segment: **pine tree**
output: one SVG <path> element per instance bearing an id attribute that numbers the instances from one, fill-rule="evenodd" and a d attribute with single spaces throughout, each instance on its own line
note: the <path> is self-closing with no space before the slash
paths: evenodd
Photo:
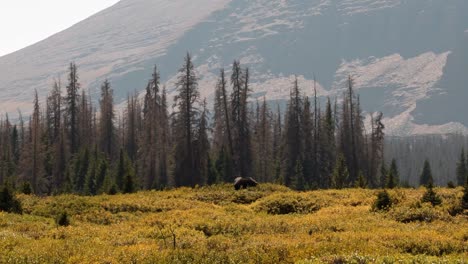
<path id="1" fill-rule="evenodd" d="M 255 160 L 255 175 L 258 180 L 262 182 L 272 181 L 274 179 L 271 178 L 274 173 L 273 160 L 272 133 L 270 117 L 270 112 L 267 105 L 266 98 L 263 98 L 262 106 L 257 105 L 257 118 L 255 126 L 255 129 L 252 146 L 253 145 L 255 149 L 254 162 Z"/>
<path id="2" fill-rule="evenodd" d="M 225 73 L 224 69 L 220 69 L 220 75 L 215 91 L 214 112 L 213 121 L 214 125 L 213 138 L 213 151 L 218 152 L 222 147 L 227 146 L 230 152 L 232 144 L 232 138 L 230 126 L 230 120 L 229 113 L 228 100 L 226 90 L 227 82 L 225 78 Z"/>
<path id="3" fill-rule="evenodd" d="M 68 159 L 66 155 L 66 148 L 65 143 L 66 133 L 64 133 L 64 127 L 62 121 L 62 107 L 61 84 L 60 80 L 54 82 L 54 85 L 47 99 L 47 116 L 46 120 L 47 124 L 47 133 L 49 141 L 48 146 L 51 157 L 52 170 L 51 174 L 52 188 L 56 190 L 61 188 L 64 180 L 64 173 L 66 169 L 66 163 Z"/>
<path id="4" fill-rule="evenodd" d="M 208 157 L 208 170 L 207 181 L 207 185 L 212 185 L 218 183 L 219 178 L 220 178 L 217 170 L 215 165 L 212 161 L 210 157 Z"/>
<path id="5" fill-rule="evenodd" d="M 350 162 L 347 164 L 352 165 L 348 168 L 350 168 L 350 173 L 351 181 L 357 177 L 357 171 L 359 171 L 358 165 L 356 137 L 356 131 L 355 129 L 356 125 L 355 114 L 356 116 L 353 99 L 354 98 L 353 83 L 351 76 L 349 76 L 348 79 L 348 87 L 349 113 L 350 131 L 351 145 L 351 149 Z"/>
<path id="6" fill-rule="evenodd" d="M 78 134 L 77 140 L 79 148 L 88 147 L 88 148 L 94 144 L 97 136 L 93 133 L 94 129 L 93 124 L 93 113 L 94 111 L 91 98 L 87 95 L 85 91 L 83 90 L 81 95 L 79 99 L 79 104 L 78 127 L 78 131 L 77 136 Z"/>
<path id="7" fill-rule="evenodd" d="M 317 165 L 317 156 L 318 152 L 317 149 L 318 143 L 314 140 L 316 140 L 315 116 L 317 116 L 314 112 L 314 118 L 312 115 L 310 102 L 308 97 L 305 97 L 303 101 L 303 107 L 301 119 L 300 118 L 301 128 L 302 142 L 300 143 L 303 147 L 301 154 L 303 158 L 303 166 L 304 176 L 305 180 L 309 186 L 316 188 L 320 185 L 320 179 L 316 169 Z"/>
<path id="8" fill-rule="evenodd" d="M 302 162 L 301 160 L 297 160 L 294 172 L 294 175 L 292 180 L 292 184 L 296 190 L 303 191 L 301 190 L 306 190 L 306 182 L 304 177 L 304 173 L 303 169 Z"/>
<path id="9" fill-rule="evenodd" d="M 20 201 L 15 198 L 14 194 L 10 188 L 6 185 L 4 185 L 0 190 L 0 211 L 4 211 L 4 212 L 21 214 L 22 213 L 22 209 Z"/>
<path id="10" fill-rule="evenodd" d="M 281 174 L 282 172 L 283 149 L 283 126 L 281 117 L 281 113 L 279 105 L 277 105 L 277 109 L 274 122 L 273 123 L 273 136 L 272 143 L 273 151 L 272 155 L 273 163 L 273 181 L 280 183 L 282 178 Z"/>
<path id="11" fill-rule="evenodd" d="M 34 108 L 32 117 L 30 127 L 31 142 L 30 149 L 32 157 L 31 162 L 31 178 L 30 178 L 34 192 L 39 193 L 41 192 L 40 187 L 41 177 L 43 174 L 43 151 L 44 151 L 42 139 L 41 117 L 39 101 L 37 91 L 35 91 Z"/>
<path id="12" fill-rule="evenodd" d="M 338 159 L 335 166 L 332 177 L 332 184 L 331 186 L 336 189 L 341 189 L 345 187 L 349 179 L 349 171 L 348 171 L 344 156 L 341 154 L 339 154 Z"/>
<path id="13" fill-rule="evenodd" d="M 424 163 L 423 171 L 422 172 L 420 178 L 420 185 L 427 186 L 430 184 L 433 184 L 433 178 L 429 161 L 426 159 Z"/>
<path id="14" fill-rule="evenodd" d="M 368 184 L 367 183 L 366 179 L 362 172 L 360 172 L 356 181 L 355 186 L 359 188 L 366 188 Z"/>
<path id="15" fill-rule="evenodd" d="M 216 88 L 215 93 L 214 116 L 213 148 L 214 153 L 218 155 L 216 163 L 216 167 L 221 166 L 224 168 L 220 171 L 218 171 L 220 180 L 228 182 L 234 179 L 233 174 L 233 161 L 232 157 L 234 156 L 233 138 L 230 107 L 229 103 L 230 103 L 226 89 L 227 89 L 227 81 L 225 75 L 225 69 L 220 69 L 220 76 Z"/>
<path id="16" fill-rule="evenodd" d="M 198 166 L 200 173 L 200 178 L 195 180 L 197 184 L 206 184 L 210 168 L 208 162 L 210 158 L 210 144 L 208 136 L 208 122 L 209 124 L 208 118 L 209 112 L 207 108 L 207 103 L 205 99 L 203 103 L 203 109 L 199 121 L 198 129 L 196 137 L 197 143 L 196 155 Z"/>
<path id="17" fill-rule="evenodd" d="M 69 169 L 71 174 L 71 178 L 73 186 L 73 188 L 76 193 L 83 194 L 85 193 L 86 176 L 88 172 L 90 164 L 90 156 L 89 149 L 86 147 L 79 152 L 76 156 L 72 162 L 72 166 Z"/>
<path id="18" fill-rule="evenodd" d="M 233 91 L 231 97 L 231 107 L 232 115 L 231 115 L 234 134 L 233 139 L 234 155 L 233 155 L 235 171 L 235 176 L 250 177 L 252 173 L 252 153 L 251 142 L 250 125 L 248 103 L 248 99 L 250 91 L 249 84 L 249 69 L 242 70 L 239 62 L 235 61 L 233 65 L 233 72 L 231 78 L 231 82 L 233 86 Z"/>
<path id="19" fill-rule="evenodd" d="M 396 160 L 394 158 L 391 163 L 390 169 L 388 172 L 386 186 L 388 189 L 392 189 L 398 186 L 399 184 L 399 175 L 398 168 L 396 164 Z"/>
<path id="20" fill-rule="evenodd" d="M 380 187 L 382 188 L 386 188 L 388 177 L 387 179 L 388 173 L 388 171 L 386 165 L 384 158 L 381 164 L 380 171 Z"/>
<path id="21" fill-rule="evenodd" d="M 321 127 L 322 133 L 321 139 L 319 143 L 320 154 L 320 161 L 318 165 L 320 165 L 321 183 L 321 188 L 329 188 L 331 183 L 331 176 L 333 172 L 334 164 L 336 159 L 335 154 L 336 149 L 335 136 L 335 123 L 334 116 L 330 99 L 328 97 L 324 118 L 322 121 Z"/>
<path id="22" fill-rule="evenodd" d="M 221 148 L 221 149 L 217 155 L 217 158 L 215 164 L 216 169 L 218 173 L 218 179 L 223 182 L 231 182 L 232 180 L 232 164 L 229 153 L 228 152 L 225 148 Z"/>
<path id="23" fill-rule="evenodd" d="M 466 184 L 465 182 L 463 195 L 462 197 L 461 200 L 462 207 L 464 210 L 468 210 L 468 181 Z"/>
<path id="24" fill-rule="evenodd" d="M 115 138 L 116 134 L 116 130 L 114 126 L 114 118 L 115 118 L 113 102 L 113 91 L 108 80 L 106 79 L 101 87 L 100 112 L 101 115 L 99 125 L 99 147 L 101 152 L 106 153 L 107 157 L 112 158 L 115 151 L 114 149 L 116 145 Z"/>
<path id="25" fill-rule="evenodd" d="M 421 200 L 423 202 L 427 202 L 432 204 L 432 206 L 440 205 L 442 202 L 441 198 L 436 193 L 433 189 L 433 185 L 432 182 L 429 182 L 426 187 L 427 189 L 426 193 L 423 196 Z"/>
<path id="26" fill-rule="evenodd" d="M 298 159 L 299 161 L 303 152 L 302 143 L 301 141 L 302 137 L 301 120 L 303 104 L 298 84 L 298 81 L 296 77 L 294 84 L 290 97 L 290 101 L 288 106 L 288 110 L 286 114 L 287 118 L 286 119 L 285 152 L 284 152 L 286 163 L 285 167 L 284 180 L 284 184 L 290 187 L 294 187 L 292 182 L 294 174 L 295 167 Z"/>
<path id="27" fill-rule="evenodd" d="M 378 196 L 372 207 L 373 211 L 384 211 L 389 210 L 392 205 L 392 201 L 390 196 L 386 190 L 384 190 L 380 192 L 379 191 Z"/>
<path id="28" fill-rule="evenodd" d="M 457 164 L 456 172 L 457 176 L 457 180 L 458 186 L 464 186 L 466 183 L 468 175 L 468 170 L 466 161 L 465 156 L 464 148 L 462 148 L 462 149 L 459 162 Z"/>
<path id="29" fill-rule="evenodd" d="M 160 138 L 159 157 L 159 184 L 161 188 L 164 187 L 171 186 L 173 181 L 170 179 L 169 170 L 169 151 L 172 144 L 171 139 L 170 132 L 171 134 L 169 123 L 169 117 L 167 101 L 166 87 L 163 87 L 161 98 L 161 108 L 159 121 L 161 134 Z"/>
<path id="30" fill-rule="evenodd" d="M 126 132 L 124 141 L 125 149 L 129 156 L 132 161 L 135 162 L 137 158 L 138 148 L 138 136 L 141 129 L 141 110 L 137 94 L 127 96 L 127 107 L 125 112 L 126 116 L 124 122 L 126 123 L 125 128 Z"/>
<path id="31" fill-rule="evenodd" d="M 73 154 L 77 152 L 79 148 L 78 141 L 78 126 L 79 104 L 79 93 L 80 85 L 78 81 L 77 66 L 72 62 L 69 67 L 68 77 L 67 94 L 65 98 L 66 111 L 65 112 L 67 119 L 66 127 L 67 127 L 68 138 L 70 141 L 70 152 Z"/>
<path id="32" fill-rule="evenodd" d="M 190 54 L 187 54 L 184 61 L 184 65 L 180 68 L 179 73 L 178 80 L 176 84 L 178 94 L 174 97 L 175 106 L 177 106 L 177 110 L 174 115 L 174 126 L 175 148 L 174 158 L 175 162 L 174 175 L 175 181 L 177 186 L 193 186 L 197 184 L 196 179 L 199 179 L 200 172 L 196 165 L 196 158 L 194 157 L 195 145 L 195 139 L 197 124 L 199 124 L 200 112 L 198 108 L 199 102 L 198 80 L 195 74 L 195 71 Z"/>
<path id="33" fill-rule="evenodd" d="M 371 186 L 378 187 L 378 179 L 377 177 L 379 164 L 385 163 L 383 158 L 384 154 L 384 135 L 385 137 L 384 131 L 385 127 L 382 122 L 383 114 L 379 112 L 375 118 L 373 114 L 371 117 L 372 121 L 371 125 L 372 129 L 371 136 L 370 149 L 371 147 L 370 153 L 370 157 L 369 166 L 370 164 L 369 173 L 369 177 L 368 181 L 370 182 Z"/>

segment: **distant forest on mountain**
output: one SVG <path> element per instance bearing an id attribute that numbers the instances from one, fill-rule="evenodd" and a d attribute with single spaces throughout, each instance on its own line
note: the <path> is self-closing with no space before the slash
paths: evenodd
<path id="1" fill-rule="evenodd" d="M 421 180 L 428 175 L 435 184 L 444 185 L 450 182 L 456 185 L 465 185 L 467 174 L 466 158 L 462 148 L 467 144 L 467 137 L 459 135 L 401 138 L 385 138 L 385 127 L 382 121 L 384 113 L 375 113 L 366 119 L 361 108 L 360 99 L 353 89 L 353 78 L 349 77 L 346 90 L 340 98 L 328 98 L 324 106 L 320 106 L 316 90 L 312 98 L 303 95 L 303 89 L 297 79 L 291 84 L 289 100 L 285 112 L 267 102 L 266 98 L 254 100 L 250 98 L 250 70 L 242 67 L 239 61 L 234 61 L 229 77 L 223 68 L 220 71 L 212 109 L 208 110 L 208 102 L 200 96 L 198 80 L 191 56 L 187 53 L 178 75 L 174 105 L 169 105 L 165 87 L 161 86 L 159 71 L 156 65 L 142 97 L 137 93 L 129 95 L 122 114 L 117 114 L 111 83 L 107 80 L 102 84 L 99 105 L 94 105 L 90 96 L 80 86 L 78 66 L 73 63 L 69 64 L 67 83 L 57 80 L 46 99 L 42 100 L 35 94 L 32 114 L 28 119 L 20 115 L 19 122 L 11 122 L 7 114 L 0 122 L 0 182 L 26 193 L 45 194 L 71 193 L 90 195 L 134 192 L 140 190 L 160 189 L 183 186 L 209 185 L 224 182 L 231 182 L 237 177 L 252 177 L 259 181 L 280 183 L 297 190 L 358 187 L 363 188 L 392 188 L 398 186 L 416 186 L 426 183 Z"/>

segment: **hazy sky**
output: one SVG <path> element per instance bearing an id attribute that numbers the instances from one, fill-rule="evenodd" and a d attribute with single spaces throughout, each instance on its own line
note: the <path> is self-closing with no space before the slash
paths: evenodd
<path id="1" fill-rule="evenodd" d="M 76 1 L 72 0 L 2 0 L 0 4 L 0 56 L 10 53 L 35 43 L 71 26 L 97 12 L 118 2 L 120 0 L 80 0 Z"/>

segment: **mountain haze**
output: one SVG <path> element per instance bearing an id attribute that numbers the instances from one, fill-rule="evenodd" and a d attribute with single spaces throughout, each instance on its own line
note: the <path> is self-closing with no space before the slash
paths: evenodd
<path id="1" fill-rule="evenodd" d="M 319 96 L 341 96 L 348 75 L 353 75 L 365 112 L 383 111 L 386 117 L 387 133 L 399 135 L 460 132 L 467 133 L 468 119 L 466 103 L 468 92 L 468 3 L 464 0 L 221 0 L 123 0 L 115 5 L 39 43 L 0 58 L 0 112 L 16 112 L 17 107 L 27 112 L 31 107 L 34 88 L 43 96 L 47 94 L 55 78 L 61 77 L 64 84 L 68 62 L 75 61 L 78 65 L 81 85 L 97 98 L 100 83 L 106 78 L 111 80 L 117 101 L 123 102 L 128 92 L 143 90 L 153 66 L 157 64 L 168 90 L 172 91 L 176 74 L 186 50 L 192 52 L 199 76 L 202 95 L 211 100 L 219 68 L 229 68 L 234 59 L 238 59 L 252 70 L 253 99 L 265 96 L 270 100 L 281 101 L 287 99 L 294 74 L 299 76 L 300 84 L 306 94 L 311 94 L 315 75 L 319 84 Z"/>

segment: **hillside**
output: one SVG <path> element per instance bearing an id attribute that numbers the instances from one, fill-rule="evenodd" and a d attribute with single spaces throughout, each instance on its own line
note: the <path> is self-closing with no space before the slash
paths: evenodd
<path id="1" fill-rule="evenodd" d="M 374 212 L 370 210 L 378 191 L 359 189 L 316 191 L 298 193 L 281 186 L 265 184 L 257 188 L 235 192 L 230 185 L 191 189 L 187 188 L 155 192 L 142 192 L 130 195 L 102 196 L 88 197 L 65 195 L 45 198 L 23 195 L 18 196 L 23 205 L 24 215 L 0 213 L 0 262 L 5 263 L 295 263 L 429 263 L 461 263 L 467 259 L 468 219 L 465 215 L 451 216 L 452 209 L 462 195 L 462 189 L 436 189 L 444 201 L 441 206 L 434 207 L 418 202 L 425 190 L 401 189 L 389 191 L 395 205 L 387 212 Z M 72 225 L 58 228 L 53 219 L 62 212 L 67 212 Z"/>
<path id="2" fill-rule="evenodd" d="M 84 89 L 89 89 L 97 98 L 99 85 L 106 77 L 111 80 L 119 103 L 125 100 L 127 93 L 144 89 L 153 65 L 158 64 L 169 91 L 173 90 L 174 78 L 183 56 L 187 50 L 193 54 L 201 82 L 202 95 L 211 100 L 219 67 L 227 67 L 235 59 L 240 59 L 244 65 L 252 68 L 253 98 L 266 96 L 270 100 L 281 101 L 287 98 L 294 74 L 299 75 L 301 86 L 311 93 L 312 80 L 316 75 L 320 85 L 319 96 L 340 96 L 346 77 L 350 74 L 354 77 L 366 112 L 383 111 L 386 117 L 387 133 L 400 136 L 415 134 L 462 132 L 467 133 L 468 119 L 464 100 L 467 96 L 468 16 L 468 2 L 463 0 L 432 1 L 420 0 L 407 1 L 399 0 L 293 0 L 289 1 L 275 0 L 218 0 L 214 1 L 164 0 L 123 0 L 115 5 L 66 30 L 27 48 L 0 58 L 0 112 L 15 112 L 19 108 L 29 113 L 34 89 L 38 89 L 41 97 L 45 96 L 57 76 L 64 78 L 68 62 L 75 61 L 79 66 L 80 80 Z"/>

